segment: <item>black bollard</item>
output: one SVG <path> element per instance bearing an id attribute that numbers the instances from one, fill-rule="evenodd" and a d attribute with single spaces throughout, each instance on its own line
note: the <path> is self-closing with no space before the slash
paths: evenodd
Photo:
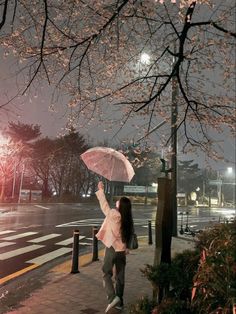
<path id="1" fill-rule="evenodd" d="M 96 261 L 100 260 L 98 258 L 98 241 L 96 235 L 98 231 L 98 228 L 97 227 L 93 227 L 93 250 L 92 261 Z"/>
<path id="2" fill-rule="evenodd" d="M 181 217 L 181 227 L 179 232 L 181 235 L 184 234 L 183 223 L 183 213 L 182 212 L 180 213 Z"/>
<path id="3" fill-rule="evenodd" d="M 79 230 L 74 230 L 73 237 L 73 243 L 72 260 L 72 266 L 71 273 L 79 273 L 78 265 L 80 264 L 78 263 L 79 257 Z"/>
<path id="4" fill-rule="evenodd" d="M 151 220 L 148 220 L 148 244 L 151 245 L 153 244 L 152 239 L 152 231 Z"/>

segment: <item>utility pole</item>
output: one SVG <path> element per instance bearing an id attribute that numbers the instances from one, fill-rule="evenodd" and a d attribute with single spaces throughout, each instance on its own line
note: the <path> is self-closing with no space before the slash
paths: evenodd
<path id="1" fill-rule="evenodd" d="M 20 203 L 21 199 L 21 194 L 23 182 L 24 173 L 25 169 L 25 164 L 23 163 L 21 175 L 20 183 L 19 194 L 18 199 L 18 203 Z"/>
<path id="2" fill-rule="evenodd" d="M 171 102 L 172 100 L 171 107 L 171 161 L 171 166 L 172 170 L 171 175 L 171 195 L 172 215 L 172 233 L 173 237 L 178 235 L 177 224 L 177 118 L 178 114 L 177 101 L 178 92 L 177 79 L 175 76 L 172 79 L 172 93 Z M 174 47 L 174 53 L 176 53 L 176 47 Z M 174 56 L 173 64 L 175 64 L 175 58 Z"/>
<path id="3" fill-rule="evenodd" d="M 15 194 L 15 190 L 16 176 L 16 161 L 14 161 L 14 173 L 13 177 L 12 190 L 12 195 L 11 196 L 13 201 Z"/>

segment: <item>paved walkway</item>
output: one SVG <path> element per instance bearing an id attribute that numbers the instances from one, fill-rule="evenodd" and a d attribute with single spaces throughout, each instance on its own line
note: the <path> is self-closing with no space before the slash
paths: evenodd
<path id="1" fill-rule="evenodd" d="M 7 312 L 13 314 L 63 314 L 68 313 L 72 314 L 76 313 L 87 314 L 92 314 L 103 313 L 107 305 L 106 296 L 102 284 L 102 274 L 101 269 L 103 257 L 99 254 L 99 261 L 87 263 L 89 258 L 91 262 L 91 256 L 87 255 L 80 259 L 79 273 L 75 274 L 71 274 L 71 261 L 66 262 L 56 267 L 48 274 L 47 283 L 41 288 L 33 292 L 31 296 L 22 302 L 17 309 Z M 151 246 L 147 244 L 147 237 L 139 240 L 140 244 L 139 249 L 130 253 L 127 257 L 126 278 L 124 301 L 126 305 L 122 313 L 128 313 L 129 304 L 135 303 L 137 299 L 145 295 L 152 296 L 152 287 L 149 281 L 140 273 L 140 268 L 144 268 L 146 264 L 152 264 L 154 256 L 154 245 Z M 185 249 L 194 247 L 192 241 L 179 238 L 172 238 L 172 255 Z M 119 311 L 112 309 L 109 314 L 119 313 Z"/>

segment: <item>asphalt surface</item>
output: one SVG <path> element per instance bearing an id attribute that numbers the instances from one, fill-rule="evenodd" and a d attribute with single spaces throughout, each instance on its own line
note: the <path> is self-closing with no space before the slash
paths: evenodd
<path id="1" fill-rule="evenodd" d="M 103 220 L 103 216 L 97 204 L 22 204 L 20 205 L 0 205 L 0 285 L 37 268 L 43 265 L 57 261 L 59 262 L 62 257 L 71 256 L 73 243 L 73 231 L 78 228 L 80 232 L 80 255 L 92 250 L 92 230 L 94 226 L 99 227 Z M 182 229 L 183 232 L 191 237 L 191 233 L 224 219 L 229 219 L 235 215 L 235 209 L 187 207 L 189 208 L 178 208 L 178 230 Z M 136 231 L 139 236 L 147 236 L 148 232 L 148 221 L 152 220 L 152 227 L 154 230 L 156 206 L 133 205 L 133 214 Z"/>

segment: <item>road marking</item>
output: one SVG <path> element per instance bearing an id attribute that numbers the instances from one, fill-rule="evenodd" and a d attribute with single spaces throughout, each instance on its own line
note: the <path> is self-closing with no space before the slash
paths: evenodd
<path id="1" fill-rule="evenodd" d="M 67 223 L 58 225 L 55 227 L 71 227 L 88 226 L 97 226 L 97 227 L 101 225 L 104 220 L 104 218 L 98 218 L 94 219 L 86 219 L 82 220 L 74 221 Z M 140 225 L 144 224 L 145 219 L 134 219 L 134 224 L 136 225 Z"/>
<path id="2" fill-rule="evenodd" d="M 83 242 L 78 244 L 84 246 L 82 245 L 86 246 L 85 245 L 91 246 L 92 244 L 93 243 Z"/>
<path id="3" fill-rule="evenodd" d="M 33 259 L 26 261 L 26 263 L 30 263 L 38 265 L 41 265 L 56 258 L 72 251 L 72 248 L 61 248 L 59 249 L 58 249 L 49 253 L 45 254 Z"/>
<path id="4" fill-rule="evenodd" d="M 61 234 L 56 234 L 52 233 L 52 234 L 47 235 L 37 238 L 29 240 L 26 242 L 38 243 L 51 239 L 55 238 L 56 237 L 61 236 Z"/>
<path id="5" fill-rule="evenodd" d="M 9 241 L 21 238 L 30 236 L 31 235 L 37 234 L 39 232 L 25 232 L 27 233 L 23 233 L 16 235 L 4 238 L 2 239 L 5 240 L 11 240 Z"/>
<path id="6" fill-rule="evenodd" d="M 0 285 L 4 283 L 21 275 L 33 269 L 37 268 L 37 265 L 31 265 L 21 270 L 11 274 L 7 276 L 0 279 Z"/>
<path id="7" fill-rule="evenodd" d="M 70 244 L 73 243 L 73 237 L 69 238 L 60 242 L 54 244 L 59 245 L 64 245 L 62 246 L 66 245 L 65 246 Z M 85 236 L 79 236 L 79 240 L 81 240 L 85 238 Z"/>
<path id="8" fill-rule="evenodd" d="M 1 243 L 0 244 L 0 248 L 4 247 L 15 244 L 17 243 L 13 242 L 3 242 Z"/>
<path id="9" fill-rule="evenodd" d="M 40 205 L 35 205 L 33 206 L 45 209 L 49 209 L 51 208 Z"/>
<path id="10" fill-rule="evenodd" d="M 100 225 L 103 221 L 105 219 L 101 218 L 97 218 L 99 219 L 88 219 L 76 221 L 74 221 L 67 223 L 55 226 L 58 227 L 63 227 L 80 226 L 95 226 Z"/>
<path id="11" fill-rule="evenodd" d="M 147 225 L 143 225 L 140 227 L 145 228 L 149 228 L 149 226 Z M 151 226 L 151 227 L 154 231 L 155 227 L 155 226 Z"/>
<path id="12" fill-rule="evenodd" d="M 0 234 L 1 235 L 7 234 L 15 232 L 16 231 L 10 230 L 4 230 L 6 231 L 1 231 Z"/>
<path id="13" fill-rule="evenodd" d="M 0 260 L 5 260 L 13 257 L 18 256 L 22 254 L 36 250 L 40 248 L 45 247 L 44 245 L 33 245 L 29 246 L 21 248 L 11 251 L 0 254 Z"/>

